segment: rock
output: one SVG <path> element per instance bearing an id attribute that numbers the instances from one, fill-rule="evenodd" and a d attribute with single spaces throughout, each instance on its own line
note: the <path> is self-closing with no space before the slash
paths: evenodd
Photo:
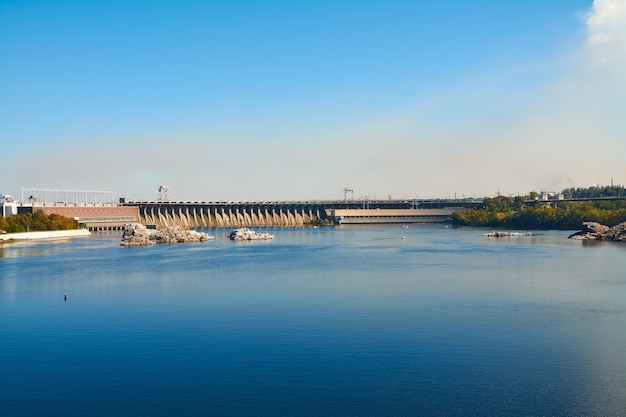
<path id="1" fill-rule="evenodd" d="M 275 236 L 265 232 L 261 233 L 251 230 L 247 228 L 241 228 L 233 230 L 230 234 L 230 239 L 238 241 L 243 240 L 265 240 L 274 239 Z"/>
<path id="2" fill-rule="evenodd" d="M 608 231 L 609 227 L 600 224 L 596 222 L 584 222 L 582 225 L 582 230 L 573 234 L 568 237 L 570 238 L 580 240 L 601 240 L 604 233 Z"/>
<path id="3" fill-rule="evenodd" d="M 584 222 L 582 226 L 583 226 L 583 232 L 598 234 L 600 235 L 604 233 L 609 230 L 609 227 L 598 223 L 596 222 Z"/>
<path id="4" fill-rule="evenodd" d="M 533 232 L 511 232 L 499 231 L 496 231 L 485 234 L 484 235 L 484 236 L 489 237 L 510 237 L 529 236 L 533 236 Z"/>
<path id="5" fill-rule="evenodd" d="M 569 238 L 579 240 L 598 240 L 621 241 L 626 242 L 626 222 L 622 223 L 610 228 L 608 226 L 600 224 L 596 222 L 584 222 L 582 226 L 582 230 L 569 236 Z"/>
<path id="6" fill-rule="evenodd" d="M 125 228 L 120 246 L 145 246 L 160 243 L 180 243 L 203 242 L 214 239 L 214 237 L 202 232 L 198 232 L 194 230 L 190 230 L 179 226 L 171 226 L 160 230 L 148 229 L 143 224 L 127 224 Z"/>
<path id="7" fill-rule="evenodd" d="M 607 240 L 626 242 L 626 222 L 625 222 L 612 227 L 607 231 L 604 234 Z"/>

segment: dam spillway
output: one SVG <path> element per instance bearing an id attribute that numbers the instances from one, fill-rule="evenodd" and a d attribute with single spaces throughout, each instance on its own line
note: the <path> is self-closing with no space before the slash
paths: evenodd
<path id="1" fill-rule="evenodd" d="M 190 228 L 206 228 L 262 226 L 298 226 L 323 221 L 336 224 L 361 224 L 401 222 L 408 223 L 448 222 L 454 212 L 466 210 L 480 205 L 483 201 L 469 200 L 390 200 L 368 201 L 350 200 L 346 201 L 276 202 L 139 202 L 129 201 L 124 205 L 137 206 L 139 214 L 139 222 L 159 229 L 170 226 L 178 226 Z"/>
<path id="2" fill-rule="evenodd" d="M 325 210 L 321 205 L 296 203 L 225 203 L 173 202 L 138 203 L 140 222 L 147 225 L 154 225 L 157 229 L 169 226 L 180 226 L 190 228 L 204 227 L 209 228 L 254 226 L 295 226 L 307 224 L 327 217 Z"/>

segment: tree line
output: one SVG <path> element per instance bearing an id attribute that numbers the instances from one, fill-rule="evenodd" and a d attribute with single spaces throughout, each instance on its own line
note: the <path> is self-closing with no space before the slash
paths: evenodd
<path id="1" fill-rule="evenodd" d="M 568 230 L 579 229 L 583 222 L 594 221 L 611 227 L 626 221 L 626 200 L 622 200 L 578 202 L 563 202 L 556 199 L 548 202 L 536 201 L 537 193 L 531 193 L 527 196 L 521 197 L 510 197 L 500 196 L 493 198 L 487 198 L 482 208 L 453 214 L 453 224 L 463 226 L 477 226 L 528 229 L 555 229 Z M 567 198 L 582 198 L 619 197 L 626 196 L 623 185 L 616 187 L 593 187 L 589 189 L 564 190 L 562 194 Z"/>
<path id="2" fill-rule="evenodd" d="M 566 198 L 593 198 L 616 197 L 626 197 L 626 191 L 623 185 L 617 186 L 598 186 L 586 188 L 569 188 L 562 191 L 563 196 Z"/>
<path id="3" fill-rule="evenodd" d="M 0 229 L 10 233 L 18 233 L 32 231 L 67 230 L 78 229 L 79 225 L 76 220 L 57 214 L 46 215 L 42 210 L 38 210 L 33 213 L 26 213 L 14 215 L 6 218 L 0 216 Z"/>

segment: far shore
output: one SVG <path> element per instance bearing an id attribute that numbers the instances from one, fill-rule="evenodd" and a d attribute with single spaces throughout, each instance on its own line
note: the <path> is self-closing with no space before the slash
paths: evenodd
<path id="1" fill-rule="evenodd" d="M 13 233 L 0 234 L 0 241 L 16 241 L 29 240 L 52 239 L 72 237 L 88 236 L 92 234 L 86 229 L 74 229 L 72 230 L 39 231 L 35 232 Z"/>

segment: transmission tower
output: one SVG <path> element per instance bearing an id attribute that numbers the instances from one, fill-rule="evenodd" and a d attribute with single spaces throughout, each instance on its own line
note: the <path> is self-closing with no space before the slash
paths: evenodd
<path id="1" fill-rule="evenodd" d="M 341 186 L 340 187 L 344 195 L 344 201 L 348 201 L 348 196 L 350 200 L 354 200 L 354 190 L 349 188 L 345 188 Z"/>

